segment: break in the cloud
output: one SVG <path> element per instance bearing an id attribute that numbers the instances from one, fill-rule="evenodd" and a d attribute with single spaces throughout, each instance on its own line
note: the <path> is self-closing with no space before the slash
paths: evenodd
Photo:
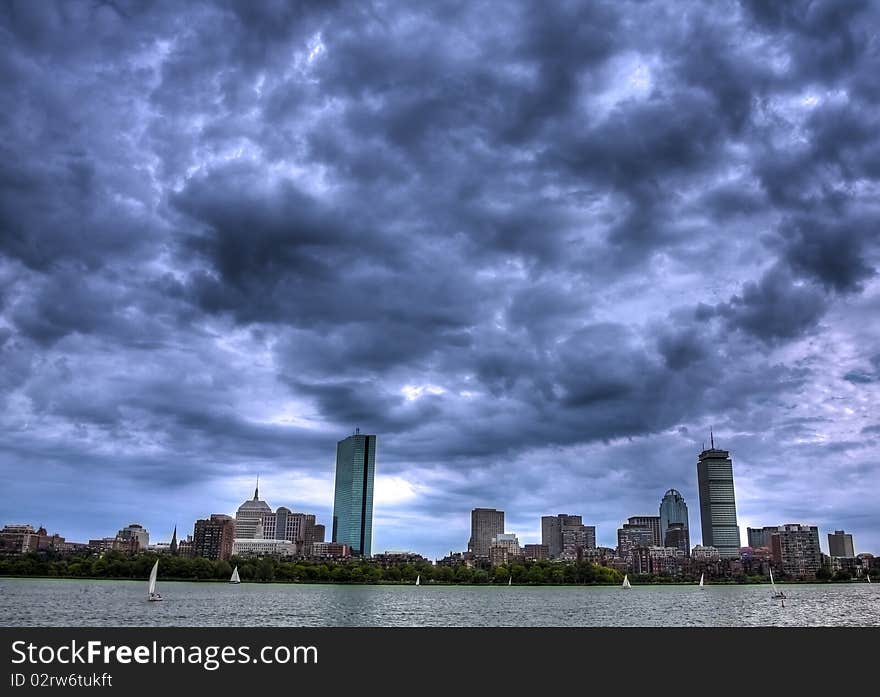
<path id="1" fill-rule="evenodd" d="M 861 1 L 675 3 L 614 1 L 587 3 L 437 3 L 419 9 L 403 3 L 5 3 L 0 10 L 0 462 L 2 521 L 41 523 L 74 539 L 110 533 L 131 520 L 143 521 L 157 538 L 212 511 L 233 512 L 259 472 L 268 501 L 330 516 L 335 442 L 356 427 L 380 435 L 374 549 L 412 548 L 434 556 L 465 546 L 472 506 L 500 506 L 524 542 L 537 540 L 540 514 L 581 512 L 608 545 L 625 516 L 654 512 L 665 489 L 680 488 L 691 506 L 695 542 L 700 538 L 694 462 L 710 426 L 734 457 L 741 526 L 804 522 L 853 531 L 859 549 L 880 553 L 880 516 L 872 498 L 879 489 L 880 305 L 880 168 L 878 6 Z"/>

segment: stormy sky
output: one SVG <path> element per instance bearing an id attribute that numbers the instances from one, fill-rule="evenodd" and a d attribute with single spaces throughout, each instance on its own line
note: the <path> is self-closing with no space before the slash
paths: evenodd
<path id="1" fill-rule="evenodd" d="M 0 523 L 32 523 L 81 541 L 140 521 L 157 541 L 213 512 L 230 513 L 253 492 L 256 476 L 269 505 L 316 513 L 329 530 L 336 442 L 356 429 L 379 435 L 373 549 L 413 549 L 434 558 L 466 546 L 473 506 L 500 507 L 522 543 L 538 541 L 541 514 L 581 513 L 609 546 L 626 516 L 655 514 L 665 489 L 678 488 L 689 502 L 692 543 L 700 541 L 695 459 L 713 427 L 717 444 L 733 456 L 740 529 L 793 522 L 819 524 L 821 537 L 838 527 L 854 533 L 856 551 L 880 553 L 880 323 L 880 8 L 866 0 L 701 2 L 179 3 L 116 2 L 12 2 L 0 8 Z"/>

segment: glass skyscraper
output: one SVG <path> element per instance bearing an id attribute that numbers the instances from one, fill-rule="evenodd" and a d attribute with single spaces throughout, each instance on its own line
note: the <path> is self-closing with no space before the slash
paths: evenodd
<path id="1" fill-rule="evenodd" d="M 661 545 L 666 546 L 673 546 L 683 548 L 684 553 L 689 554 L 689 535 L 688 508 L 681 494 L 676 489 L 669 489 L 661 501 L 659 510 L 660 516 L 660 528 Z M 667 540 L 667 534 L 671 526 L 676 526 L 674 536 L 676 544 L 670 544 L 671 540 Z"/>
<path id="2" fill-rule="evenodd" d="M 337 447 L 334 506 L 332 533 L 332 542 L 349 545 L 353 553 L 367 557 L 371 556 L 372 519 L 375 464 L 376 435 L 362 435 L 357 429 L 356 433 L 338 442 Z"/>
<path id="3" fill-rule="evenodd" d="M 714 448 L 714 437 L 712 436 L 710 449 L 702 451 L 698 457 L 697 467 L 703 546 L 711 546 L 716 548 L 722 558 L 732 558 L 739 557 L 740 537 L 736 511 L 732 464 L 729 451 Z"/>

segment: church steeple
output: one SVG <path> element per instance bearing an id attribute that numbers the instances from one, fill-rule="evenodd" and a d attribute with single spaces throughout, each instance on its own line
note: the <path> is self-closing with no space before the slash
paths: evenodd
<path id="1" fill-rule="evenodd" d="M 177 555 L 178 551 L 177 533 L 175 524 L 172 536 L 169 546 L 169 552 L 173 555 Z"/>

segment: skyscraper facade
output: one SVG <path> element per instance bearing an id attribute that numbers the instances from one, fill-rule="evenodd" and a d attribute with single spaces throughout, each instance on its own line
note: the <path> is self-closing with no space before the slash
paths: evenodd
<path id="1" fill-rule="evenodd" d="M 255 489 L 253 499 L 245 501 L 237 510 L 235 518 L 235 539 L 250 539 L 263 538 L 264 536 L 261 530 L 263 515 L 272 513 L 271 507 L 263 500 L 259 499 L 258 483 Z"/>
<path id="2" fill-rule="evenodd" d="M 493 538 L 504 533 L 504 512 L 495 509 L 477 508 L 472 510 L 471 536 L 468 545 L 468 551 L 479 557 L 488 557 Z"/>
<path id="3" fill-rule="evenodd" d="M 548 547 L 549 558 L 553 559 L 565 555 L 574 558 L 584 549 L 595 548 L 595 526 L 583 526 L 581 515 L 559 514 L 555 516 L 545 516 L 541 517 L 542 543 Z"/>
<path id="4" fill-rule="evenodd" d="M 642 527 L 650 530 L 652 534 L 652 544 L 655 546 L 663 546 L 663 542 L 661 534 L 661 521 L 660 516 L 633 516 L 628 519 L 627 524 L 633 527 Z"/>
<path id="5" fill-rule="evenodd" d="M 682 548 L 687 554 L 690 548 L 689 537 L 688 508 L 681 494 L 676 489 L 668 489 L 661 501 L 659 510 L 660 516 L 660 537 L 662 546 Z M 669 530 L 671 525 L 676 525 L 675 540 L 675 544 L 671 544 L 671 539 L 667 539 Z"/>
<path id="6" fill-rule="evenodd" d="M 837 530 L 833 533 L 828 533 L 829 552 L 829 556 L 834 557 L 851 558 L 855 558 L 853 539 L 852 534 L 848 534 L 841 530 Z"/>
<path id="7" fill-rule="evenodd" d="M 231 557 L 235 533 L 235 522 L 232 517 L 222 514 L 212 514 L 210 518 L 197 520 L 194 527 L 192 546 L 192 555 L 217 560 L 227 560 Z"/>
<path id="8" fill-rule="evenodd" d="M 739 558 L 740 538 L 736 511 L 732 463 L 729 452 L 714 447 L 714 437 L 712 437 L 710 449 L 703 451 L 699 454 L 697 468 L 703 546 L 715 547 L 722 558 Z"/>
<path id="9" fill-rule="evenodd" d="M 362 434 L 357 430 L 354 434 L 338 442 L 337 447 L 332 542 L 348 545 L 354 554 L 369 557 L 371 552 L 374 477 L 375 473 L 376 436 Z"/>
<path id="10" fill-rule="evenodd" d="M 801 578 L 814 578 L 822 563 L 822 556 L 819 541 L 818 528 L 814 526 L 795 524 L 786 524 L 778 527 L 776 532 L 772 534 L 771 546 L 774 568 L 789 576 Z"/>

